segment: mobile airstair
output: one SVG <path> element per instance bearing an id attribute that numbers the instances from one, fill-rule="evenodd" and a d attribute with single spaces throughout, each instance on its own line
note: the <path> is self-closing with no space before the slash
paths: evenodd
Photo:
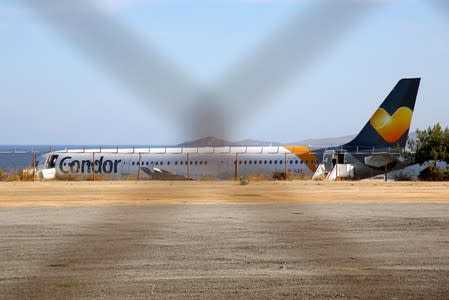
<path id="1" fill-rule="evenodd" d="M 354 166 L 351 164 L 346 162 L 345 157 L 346 153 L 345 151 L 327 150 L 323 154 L 323 159 L 321 164 L 319 164 L 312 178 L 314 180 L 319 180 L 334 181 L 338 179 L 349 179 L 354 178 Z"/>

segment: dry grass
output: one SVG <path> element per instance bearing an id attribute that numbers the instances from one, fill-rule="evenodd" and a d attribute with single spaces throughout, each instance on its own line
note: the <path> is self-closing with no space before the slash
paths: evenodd
<path id="1" fill-rule="evenodd" d="M 55 180 L 62 181 L 105 181 L 109 179 L 109 178 L 103 175 L 99 174 L 95 174 L 95 177 L 93 174 L 88 176 L 84 175 L 83 176 L 79 175 L 71 174 L 65 174 L 63 175 L 57 174 Z"/>
<path id="2" fill-rule="evenodd" d="M 312 175 L 308 175 L 303 173 L 303 174 L 292 173 L 288 173 L 287 176 L 287 180 L 300 180 L 307 181 L 312 180 Z"/>
<path id="3" fill-rule="evenodd" d="M 35 177 L 34 173 L 32 171 L 28 170 L 5 171 L 0 170 L 0 181 L 10 182 L 17 181 L 34 181 Z"/>

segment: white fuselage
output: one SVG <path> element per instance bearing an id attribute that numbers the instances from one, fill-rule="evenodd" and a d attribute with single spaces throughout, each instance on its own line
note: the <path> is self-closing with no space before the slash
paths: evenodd
<path id="1" fill-rule="evenodd" d="M 167 178 L 172 179 L 176 177 L 188 179 L 219 179 L 236 178 L 240 176 L 259 176 L 272 177 L 278 174 L 292 173 L 299 174 L 312 174 L 317 161 L 313 160 L 304 160 L 299 157 L 284 147 L 223 147 L 217 148 L 206 147 L 202 148 L 163 148 L 141 149 L 103 149 L 53 152 L 47 155 L 40 167 L 43 171 L 53 169 L 55 177 L 74 176 L 84 177 L 99 176 L 114 179 L 135 178 L 146 179 Z"/>

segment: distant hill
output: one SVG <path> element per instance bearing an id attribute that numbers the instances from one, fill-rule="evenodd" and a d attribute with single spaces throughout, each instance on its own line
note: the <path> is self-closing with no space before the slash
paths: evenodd
<path id="1" fill-rule="evenodd" d="M 344 144 L 349 142 L 356 136 L 354 135 L 346 135 L 348 136 L 335 137 L 331 138 L 311 139 L 307 139 L 295 142 L 288 144 L 297 145 L 302 145 L 310 147 L 325 147 L 336 146 Z"/>
<path id="2" fill-rule="evenodd" d="M 204 137 L 206 138 L 202 138 L 191 141 L 184 142 L 178 145 L 180 147 L 212 147 L 229 146 L 231 142 L 227 141 L 226 140 L 213 137 Z"/>
<path id="3" fill-rule="evenodd" d="M 351 141 L 357 135 L 346 135 L 346 136 L 326 138 L 312 139 L 307 139 L 294 142 L 284 143 L 269 141 L 264 141 L 249 139 L 242 140 L 234 142 L 221 139 L 213 137 L 207 137 L 185 142 L 178 145 L 180 147 L 205 147 L 238 146 L 268 146 L 291 145 L 302 145 L 307 146 L 313 148 L 324 147 L 328 147 L 341 145 Z M 410 132 L 409 136 L 412 140 L 416 138 L 416 132 Z"/>
<path id="4" fill-rule="evenodd" d="M 351 140 L 355 136 L 345 136 L 343 137 L 330 138 L 316 139 L 308 139 L 297 142 L 289 143 L 284 143 L 269 141 L 264 141 L 249 139 L 242 140 L 234 142 L 214 137 L 207 137 L 185 142 L 178 145 L 180 147 L 205 147 L 238 146 L 276 146 L 288 144 L 289 145 L 303 145 L 311 147 L 323 146 L 323 147 L 327 146 L 338 145 L 343 144 Z"/>

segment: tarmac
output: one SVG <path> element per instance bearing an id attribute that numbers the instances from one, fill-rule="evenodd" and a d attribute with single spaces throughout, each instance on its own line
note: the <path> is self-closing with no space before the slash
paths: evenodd
<path id="1" fill-rule="evenodd" d="M 324 183 L 293 181 L 289 182 L 256 182 L 244 187 L 231 182 L 68 182 L 0 183 L 0 299 L 383 299 L 449 299 L 449 185 L 442 183 L 412 183 L 346 182 Z"/>

